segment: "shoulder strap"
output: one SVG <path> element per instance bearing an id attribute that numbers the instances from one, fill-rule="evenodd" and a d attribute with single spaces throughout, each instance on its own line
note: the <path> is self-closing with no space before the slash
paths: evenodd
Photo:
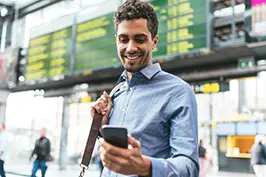
<path id="1" fill-rule="evenodd" d="M 100 114 L 99 114 L 96 112 L 93 118 L 93 119 L 90 131 L 85 148 L 85 150 L 83 154 L 82 161 L 80 165 L 83 169 L 84 170 L 89 168 L 89 165 L 92 154 L 94 147 L 95 143 L 98 133 L 99 130 L 101 126 L 103 116 Z M 112 98 L 115 93 L 119 90 L 124 83 L 125 82 L 121 82 L 115 86 L 111 91 L 109 95 Z"/>
<path id="2" fill-rule="evenodd" d="M 125 82 L 125 81 L 118 83 L 111 91 L 109 95 L 111 98 L 112 98 L 117 91 L 122 87 Z"/>

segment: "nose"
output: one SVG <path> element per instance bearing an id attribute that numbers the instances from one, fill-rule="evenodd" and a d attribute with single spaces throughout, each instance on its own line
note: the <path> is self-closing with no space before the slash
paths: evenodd
<path id="1" fill-rule="evenodd" d="M 130 40 L 128 43 L 127 47 L 126 48 L 126 52 L 131 53 L 135 52 L 137 49 L 137 47 L 134 41 L 135 40 Z"/>

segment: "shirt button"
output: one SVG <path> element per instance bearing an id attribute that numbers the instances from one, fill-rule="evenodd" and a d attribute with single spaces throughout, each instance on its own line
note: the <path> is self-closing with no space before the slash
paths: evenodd
<path id="1" fill-rule="evenodd" d="M 125 112 L 126 109 L 122 109 L 122 112 Z"/>
<path id="2" fill-rule="evenodd" d="M 132 91 L 133 89 L 131 86 L 129 90 Z"/>

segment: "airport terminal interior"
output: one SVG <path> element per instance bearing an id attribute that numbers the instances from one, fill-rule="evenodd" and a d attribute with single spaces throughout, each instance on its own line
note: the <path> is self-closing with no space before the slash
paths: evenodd
<path id="1" fill-rule="evenodd" d="M 69 170 L 75 167 L 79 170 L 79 165 L 86 143 L 92 121 L 90 109 L 94 102 L 102 95 L 103 91 L 110 92 L 115 85 L 121 73 L 124 69 L 117 54 L 115 39 L 115 28 L 113 22 L 113 15 L 117 8 L 125 0 L 0 0 L 0 122 L 5 123 L 8 140 L 8 151 L 6 161 L 6 168 L 10 176 L 22 176 L 31 172 L 31 164 L 29 158 L 42 128 L 46 128 L 47 134 L 51 142 L 51 152 L 55 160 L 51 163 L 55 170 Z M 181 78 L 189 83 L 196 96 L 198 108 L 198 133 L 199 139 L 203 139 L 208 153 L 212 158 L 212 166 L 209 177 L 225 173 L 236 174 L 241 174 L 246 177 L 255 175 L 250 163 L 251 156 L 250 151 L 257 134 L 266 136 L 266 0 L 147 0 L 157 12 L 159 21 L 159 42 L 156 49 L 153 53 L 153 63 L 160 63 L 162 69 Z M 26 163 L 25 169 L 16 167 Z M 57 176 L 50 173 L 51 177 Z"/>

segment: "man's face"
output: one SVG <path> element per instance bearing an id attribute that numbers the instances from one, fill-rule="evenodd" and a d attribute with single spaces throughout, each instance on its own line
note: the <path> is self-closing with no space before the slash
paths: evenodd
<path id="1" fill-rule="evenodd" d="M 46 135 L 46 130 L 45 129 L 41 129 L 40 135 L 41 137 L 45 137 Z"/>
<path id="2" fill-rule="evenodd" d="M 147 21 L 148 20 L 140 18 L 142 19 L 126 20 L 123 21 L 118 25 L 117 30 L 117 34 L 116 41 L 118 54 L 123 65 L 126 71 L 133 73 L 139 71 L 146 66 L 152 65 L 152 50 L 155 49 L 158 41 L 158 36 L 156 36 L 153 40 L 147 25 Z"/>

